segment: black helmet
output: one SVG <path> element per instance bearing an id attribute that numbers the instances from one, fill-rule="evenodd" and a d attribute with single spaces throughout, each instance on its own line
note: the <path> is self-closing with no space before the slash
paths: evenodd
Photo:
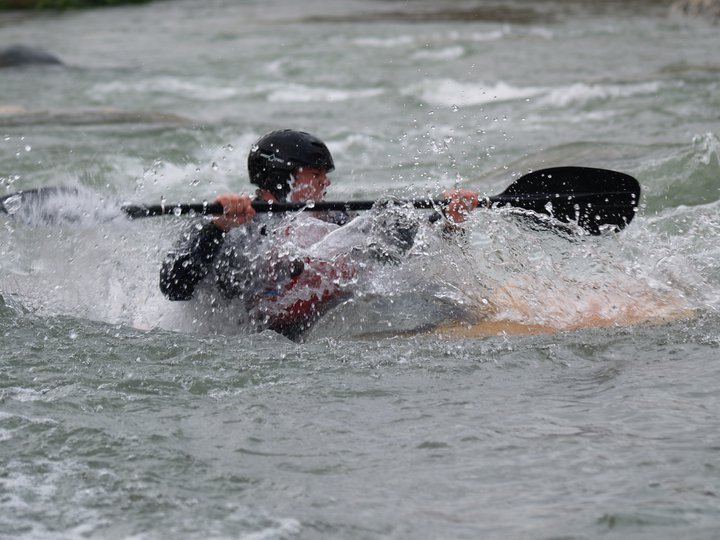
<path id="1" fill-rule="evenodd" d="M 317 138 L 304 132 L 287 129 L 269 133 L 260 138 L 251 148 L 248 158 L 248 168 L 250 181 L 262 189 L 270 191 L 277 199 L 284 200 L 290 190 L 291 176 L 299 167 L 311 167 L 330 172 L 334 169 L 334 163 L 331 155 L 325 144 Z"/>

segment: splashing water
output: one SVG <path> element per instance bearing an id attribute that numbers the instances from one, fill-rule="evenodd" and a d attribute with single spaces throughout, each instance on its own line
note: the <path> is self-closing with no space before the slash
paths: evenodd
<path id="1" fill-rule="evenodd" d="M 712 263 L 706 258 L 694 261 L 700 268 L 679 278 L 675 260 L 669 254 L 674 245 L 648 244 L 647 249 L 637 249 L 638 235 L 628 240 L 622 235 L 584 236 L 576 229 L 513 210 L 473 213 L 464 234 L 442 235 L 422 212 L 392 207 L 361 216 L 342 228 L 299 214 L 286 217 L 287 229 L 293 231 L 272 254 L 261 248 L 253 258 L 260 268 L 275 256 L 285 260 L 311 257 L 334 269 L 312 285 L 299 286 L 281 302 L 263 306 L 271 314 L 321 291 L 343 289 L 347 299 L 320 321 L 312 335 L 334 337 L 419 331 L 450 323 L 492 333 L 504 322 L 508 331 L 553 331 L 666 320 L 688 316 L 699 300 L 695 292 L 705 283 L 697 277 Z M 159 234 L 156 245 L 147 245 L 148 226 L 158 232 L 158 224 L 118 222 L 117 208 L 86 195 L 64 193 L 42 211 L 22 211 L 22 225 L 10 220 L 4 247 L 3 286 L 7 302 L 38 313 L 70 313 L 113 323 L 124 322 L 143 328 L 160 327 L 183 331 L 246 333 L 254 329 L 241 301 L 220 302 L 215 293 L 200 294 L 198 299 L 185 304 L 169 304 L 156 289 L 157 266 L 173 235 L 169 231 Z M 413 247 L 398 250 L 397 240 L 388 236 L 401 219 L 418 229 Z M 38 224 L 48 225 L 49 208 L 65 225 L 39 235 Z M 648 269 L 641 261 L 646 257 L 664 262 Z M 110 300 L 100 306 L 89 299 L 99 297 Z M 694 227 L 717 227 L 711 219 Z"/>
<path id="2" fill-rule="evenodd" d="M 78 187 L 49 187 L 26 190 L 0 198 L 0 211 L 11 217 L 13 222 L 32 227 L 43 227 L 61 224 L 73 224 L 88 226 L 99 223 L 105 223 L 126 217 L 122 211 L 120 203 L 115 198 L 104 196 L 90 190 Z"/>

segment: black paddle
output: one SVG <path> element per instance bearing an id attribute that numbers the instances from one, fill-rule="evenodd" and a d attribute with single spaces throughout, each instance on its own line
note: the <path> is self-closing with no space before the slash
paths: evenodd
<path id="1" fill-rule="evenodd" d="M 481 207 L 511 206 L 550 216 L 562 222 L 575 221 L 590 234 L 599 234 L 605 229 L 621 230 L 634 218 L 640 198 L 640 187 L 636 179 L 626 174 L 610 170 L 582 167 L 557 167 L 530 172 L 514 182 L 501 194 L 481 199 Z M 17 192 L 0 198 L 0 211 L 13 215 L 22 214 L 40 218 L 43 222 L 80 221 L 88 212 L 72 214 L 72 210 L 62 203 L 64 196 L 76 196 L 81 193 L 77 188 L 57 187 L 43 187 Z M 132 219 L 165 215 L 221 215 L 224 209 L 218 204 L 200 203 L 196 204 L 122 205 L 120 211 Z M 324 201 L 311 203 L 253 202 L 253 207 L 257 212 L 320 211 L 354 211 L 371 209 L 377 201 L 362 200 L 358 201 Z M 395 200 L 399 204 L 407 204 L 417 208 L 441 208 L 449 203 L 446 199 Z M 65 201 L 72 202 L 71 198 L 65 197 Z"/>

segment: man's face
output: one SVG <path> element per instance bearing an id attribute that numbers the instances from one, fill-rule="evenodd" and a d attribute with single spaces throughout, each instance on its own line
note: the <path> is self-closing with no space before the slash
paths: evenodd
<path id="1" fill-rule="evenodd" d="M 294 177 L 295 179 L 292 185 L 289 195 L 289 200 L 292 202 L 318 201 L 323 200 L 327 188 L 331 183 L 324 170 L 316 168 L 306 167 L 301 167 L 296 170 Z"/>

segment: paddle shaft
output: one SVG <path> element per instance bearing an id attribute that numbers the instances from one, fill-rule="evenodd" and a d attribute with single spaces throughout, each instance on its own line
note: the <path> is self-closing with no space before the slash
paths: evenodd
<path id="1" fill-rule="evenodd" d="M 378 203 L 372 200 L 358 200 L 354 201 L 321 201 L 309 203 L 301 202 L 282 202 L 252 201 L 252 207 L 256 212 L 267 213 L 277 212 L 275 213 L 302 211 L 358 211 L 369 210 Z M 181 203 L 183 204 L 148 205 L 123 205 L 122 210 L 133 219 L 138 218 L 168 215 L 173 215 L 177 216 L 189 214 L 204 215 L 223 215 L 223 206 L 217 203 L 201 203 L 193 204 Z M 419 199 L 415 200 L 392 200 L 393 203 L 403 205 L 411 205 L 415 208 L 426 209 L 440 207 L 448 203 L 447 199 Z"/>
<path id="2" fill-rule="evenodd" d="M 277 213 L 303 211 L 365 211 L 371 209 L 379 203 L 374 200 L 356 200 L 352 201 L 283 202 L 252 201 L 251 205 L 256 212 L 265 213 Z M 224 211 L 221 203 L 188 203 L 149 205 L 123 205 L 122 209 L 131 219 L 169 215 L 179 216 L 184 215 L 222 215 Z M 479 207 L 489 208 L 493 206 L 514 205 L 519 202 L 536 202 L 542 205 L 553 202 L 553 197 L 545 193 L 529 194 L 525 192 L 522 196 L 502 194 L 488 197 L 481 197 Z M 388 202 L 402 206 L 411 206 L 417 209 L 434 209 L 446 207 L 449 203 L 450 199 L 389 199 Z M 586 199 L 598 197 L 596 192 L 581 193 L 572 193 L 572 200 L 579 203 Z M 603 194 L 609 197 L 623 194 L 621 192 L 612 192 L 604 191 Z"/>
<path id="3" fill-rule="evenodd" d="M 624 228 L 634 217 L 638 207 L 641 191 L 638 181 L 627 174 L 604 169 L 567 166 L 532 171 L 518 178 L 501 194 L 480 199 L 480 207 L 509 206 L 551 216 L 562 222 L 574 221 L 591 234 L 599 234 L 608 227 L 617 230 Z M 15 216 L 29 215 L 32 219 L 38 215 L 46 222 L 76 221 L 79 217 L 66 210 L 80 191 L 76 188 L 59 186 L 29 189 L 0 197 L 0 211 Z M 350 201 L 320 201 L 312 203 L 299 203 L 255 201 L 251 204 L 257 212 L 334 211 L 359 211 L 389 204 L 397 204 L 422 209 L 441 209 L 449 204 L 449 199 L 422 199 L 374 201 L 370 200 Z M 123 205 L 120 210 L 131 219 L 167 215 L 223 215 L 222 205 L 214 203 L 196 203 L 198 204 Z"/>

